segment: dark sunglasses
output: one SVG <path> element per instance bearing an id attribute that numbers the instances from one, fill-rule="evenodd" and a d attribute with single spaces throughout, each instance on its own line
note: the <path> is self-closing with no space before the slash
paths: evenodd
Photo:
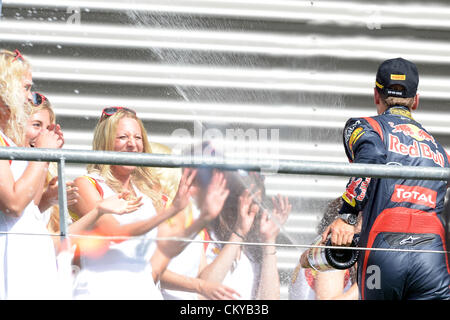
<path id="1" fill-rule="evenodd" d="M 115 106 L 111 107 L 107 107 L 103 109 L 102 114 L 100 120 L 101 121 L 107 118 L 108 117 L 113 115 L 119 111 L 119 110 L 123 110 L 128 111 L 136 115 L 136 113 L 134 110 L 124 107 L 118 106 Z"/>
<path id="2" fill-rule="evenodd" d="M 17 60 L 19 60 L 23 62 L 25 60 L 23 56 L 22 55 L 19 50 L 16 49 L 14 52 L 15 54 L 15 58 L 14 56 L 13 62 Z"/>
<path id="3" fill-rule="evenodd" d="M 43 102 L 47 100 L 47 98 L 43 95 L 37 92 L 32 92 L 32 102 L 35 107 L 39 107 Z"/>

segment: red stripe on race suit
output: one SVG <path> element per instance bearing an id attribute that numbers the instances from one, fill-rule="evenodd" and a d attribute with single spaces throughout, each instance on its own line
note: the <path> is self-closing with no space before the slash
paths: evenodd
<path id="1" fill-rule="evenodd" d="M 379 233 L 386 232 L 415 233 L 432 233 L 440 236 L 443 244 L 443 250 L 447 252 L 445 238 L 445 231 L 440 221 L 435 212 L 429 212 L 403 207 L 398 207 L 394 208 L 384 209 L 376 219 L 370 231 L 367 244 L 367 248 L 371 248 L 376 237 Z M 370 253 L 369 249 L 365 255 L 363 263 L 362 276 L 361 297 L 364 301 L 365 284 L 365 280 L 367 264 Z M 448 263 L 447 253 L 445 253 L 448 274 L 450 274 L 450 269 Z"/>
<path id="2" fill-rule="evenodd" d="M 380 125 L 379 124 L 376 120 L 370 117 L 363 117 L 372 127 L 379 135 L 382 141 L 384 141 L 384 137 L 383 132 Z"/>

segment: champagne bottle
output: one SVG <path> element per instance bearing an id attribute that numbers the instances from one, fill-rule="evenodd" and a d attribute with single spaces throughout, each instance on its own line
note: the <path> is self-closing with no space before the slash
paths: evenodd
<path id="1" fill-rule="evenodd" d="M 325 247 L 320 247 L 321 241 L 321 236 L 318 236 L 314 241 L 313 245 L 319 247 L 310 248 L 307 256 L 309 264 L 315 270 L 323 272 L 324 271 L 337 270 L 344 270 L 349 268 L 353 266 L 356 262 L 358 258 L 359 254 L 359 250 L 347 249 L 327 248 L 328 246 L 332 246 L 331 239 L 328 239 Z M 351 247 L 357 247 L 359 240 L 359 234 L 355 234 L 352 241 Z"/>

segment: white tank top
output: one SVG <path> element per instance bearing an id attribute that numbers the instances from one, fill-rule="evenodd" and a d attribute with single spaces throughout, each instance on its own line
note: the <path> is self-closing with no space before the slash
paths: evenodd
<path id="1" fill-rule="evenodd" d="M 240 295 L 239 299 L 246 300 L 254 300 L 256 296 L 256 292 L 259 284 L 260 274 L 260 264 L 252 262 L 247 255 L 245 250 L 242 250 L 240 258 L 234 261 L 232 267 L 223 280 L 222 284 L 231 288 L 238 292 Z M 211 264 L 219 254 L 224 244 L 212 243 L 208 245 L 206 253 L 207 264 Z M 212 240 L 218 240 L 214 233 L 210 234 Z"/>
<path id="2" fill-rule="evenodd" d="M 74 298 L 80 299 L 162 299 L 161 292 L 153 281 L 150 259 L 156 247 L 156 243 L 151 239 L 157 238 L 157 227 L 140 236 L 147 239 L 129 239 L 118 243 L 107 240 L 107 251 L 99 255 L 92 255 L 88 246 L 81 245 L 81 269 L 75 281 Z M 150 198 L 135 189 L 137 196 L 142 196 L 144 204 L 136 211 L 129 214 L 119 215 L 111 215 L 122 225 L 148 219 L 156 215 L 156 211 Z M 104 192 L 104 199 L 116 194 L 105 182 L 101 175 L 89 174 L 91 178 L 95 179 Z"/>
<path id="3" fill-rule="evenodd" d="M 197 278 L 199 271 L 200 263 L 202 256 L 202 252 L 204 249 L 204 244 L 199 242 L 193 242 L 188 245 L 185 248 L 181 253 L 173 258 L 168 265 L 167 269 L 173 272 L 192 278 Z M 174 290 L 162 289 L 162 293 L 165 300 L 198 300 L 198 293 L 192 292 Z M 192 219 L 196 219 L 199 217 L 200 213 L 193 200 L 191 200 L 193 210 Z M 202 233 L 199 233 L 194 240 L 203 240 Z"/>
<path id="4" fill-rule="evenodd" d="M 50 234 L 47 230 L 38 207 L 31 201 L 22 213 L 20 217 L 15 217 L 6 214 L 0 211 L 0 231 L 12 233 L 10 234 L 0 234 L 0 298 L 5 299 L 53 299 L 59 297 L 58 279 L 54 244 L 51 237 L 42 234 Z M 15 182 L 20 178 L 28 165 L 28 161 L 12 161 L 10 166 Z M 11 147 L 17 146 L 0 131 L 0 136 Z M 37 234 L 35 235 L 24 235 L 26 234 Z"/>

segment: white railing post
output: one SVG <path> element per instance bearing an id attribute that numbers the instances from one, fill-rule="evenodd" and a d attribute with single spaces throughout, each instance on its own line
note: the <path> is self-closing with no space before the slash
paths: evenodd
<path id="1" fill-rule="evenodd" d="M 65 179 L 65 159 L 62 157 L 58 162 L 58 196 L 59 206 L 60 228 L 61 242 L 70 240 L 67 238 L 68 228 L 68 223 L 67 219 L 68 215 L 67 202 L 66 186 Z"/>
<path id="2" fill-rule="evenodd" d="M 73 255 L 71 242 L 68 233 L 68 216 L 67 200 L 65 176 L 65 158 L 61 157 L 57 162 L 58 166 L 58 196 L 59 208 L 60 244 L 60 249 L 57 258 L 59 282 L 61 299 L 72 299 L 72 287 L 73 283 L 72 276 L 72 261 Z"/>

